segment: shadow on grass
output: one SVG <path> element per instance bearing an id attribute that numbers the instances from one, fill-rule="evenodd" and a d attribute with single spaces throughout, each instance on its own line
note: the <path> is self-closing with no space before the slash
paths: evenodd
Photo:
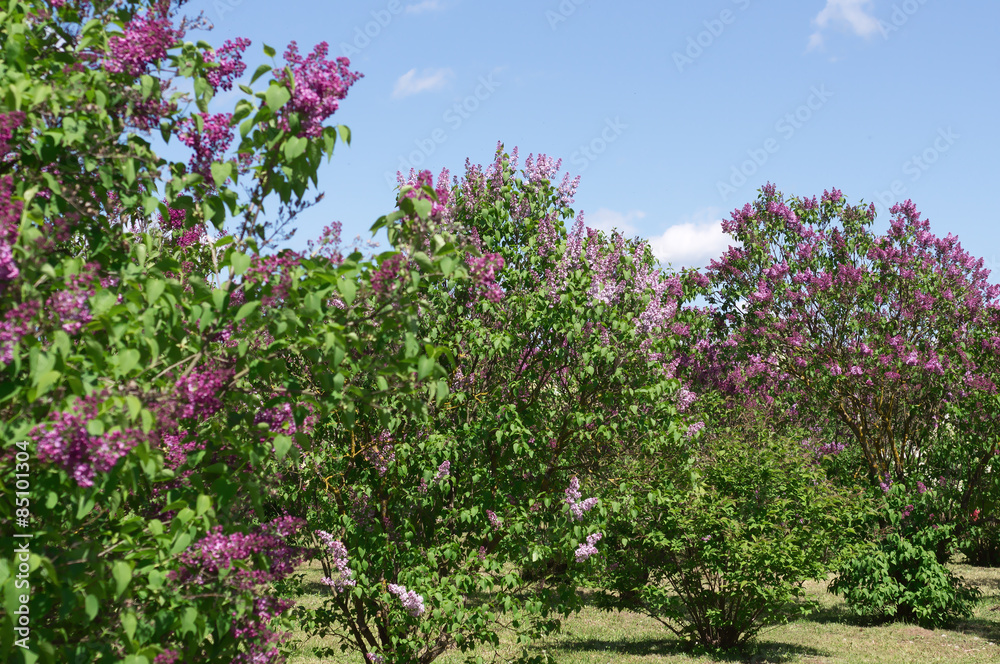
<path id="1" fill-rule="evenodd" d="M 749 645 L 744 651 L 729 651 L 723 652 L 692 649 L 679 640 L 671 638 L 659 639 L 655 638 L 631 640 L 612 640 L 593 638 L 591 639 L 567 639 L 554 647 L 550 645 L 546 649 L 580 653 L 592 652 L 603 653 L 613 653 L 625 656 L 668 656 L 709 654 L 718 661 L 729 662 L 744 662 L 755 664 L 766 662 L 776 664 L 795 660 L 804 656 L 821 657 L 830 654 L 807 646 L 775 642 L 760 642 Z"/>

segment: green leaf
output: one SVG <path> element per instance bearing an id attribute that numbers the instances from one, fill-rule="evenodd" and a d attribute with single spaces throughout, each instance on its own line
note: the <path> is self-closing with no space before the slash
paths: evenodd
<path id="1" fill-rule="evenodd" d="M 97 597 L 91 594 L 87 594 L 85 601 L 85 612 L 91 622 L 96 616 L 99 610 L 99 603 Z"/>
<path id="2" fill-rule="evenodd" d="M 184 634 L 197 631 L 195 624 L 198 615 L 197 610 L 193 607 L 187 607 L 184 612 L 181 619 L 181 633 Z"/>
<path id="3" fill-rule="evenodd" d="M 292 443 L 291 437 L 284 435 L 277 435 L 274 439 L 273 446 L 277 459 L 283 459 L 291 447 Z"/>
<path id="4" fill-rule="evenodd" d="M 210 164 L 211 173 L 216 187 L 222 187 L 229 178 L 234 178 L 234 163 L 227 161 L 225 162 L 214 162 Z"/>
<path id="5" fill-rule="evenodd" d="M 351 305 L 355 298 L 358 286 L 356 281 L 352 278 L 347 277 L 343 277 L 337 280 L 337 287 L 344 300 L 347 305 Z"/>
<path id="6" fill-rule="evenodd" d="M 137 365 L 141 357 L 139 351 L 134 349 L 125 349 L 118 354 L 117 359 L 117 365 L 116 374 L 120 377 L 129 374 L 133 368 Z"/>
<path id="7" fill-rule="evenodd" d="M 251 85 L 263 75 L 271 71 L 273 66 L 265 64 L 261 64 L 255 71 L 251 78 L 250 83 Z"/>
<path id="8" fill-rule="evenodd" d="M 265 93 L 265 100 L 269 109 L 273 112 L 277 110 L 290 100 L 291 96 L 288 90 L 283 85 L 273 82 Z"/>
<path id="9" fill-rule="evenodd" d="M 116 583 L 116 597 L 120 597 L 131 581 L 132 577 L 132 570 L 130 565 L 124 561 L 116 561 L 112 567 L 112 575 Z"/>
<path id="10" fill-rule="evenodd" d="M 291 137 L 286 142 L 283 150 L 285 158 L 290 161 L 298 157 L 303 154 L 308 146 L 308 139 L 297 137 Z"/>
<path id="11" fill-rule="evenodd" d="M 245 303 L 240 307 L 235 316 L 234 321 L 239 322 L 248 316 L 260 306 L 261 302 L 259 301 L 253 301 Z"/>
<path id="12" fill-rule="evenodd" d="M 158 279 L 151 279 L 146 282 L 144 289 L 147 302 L 150 304 L 154 303 L 160 296 L 164 292 L 166 284 L 165 281 Z"/>
<path id="13" fill-rule="evenodd" d="M 234 250 L 230 253 L 229 262 L 235 276 L 243 274 L 249 267 L 251 263 L 251 258 L 250 256 Z"/>
<path id="14" fill-rule="evenodd" d="M 418 380 L 423 380 L 433 370 L 436 363 L 434 359 L 426 356 L 421 356 L 418 361 Z"/>
<path id="15" fill-rule="evenodd" d="M 275 49 L 268 45 L 264 43 L 263 48 L 264 53 L 269 57 L 275 57 L 276 53 Z"/>

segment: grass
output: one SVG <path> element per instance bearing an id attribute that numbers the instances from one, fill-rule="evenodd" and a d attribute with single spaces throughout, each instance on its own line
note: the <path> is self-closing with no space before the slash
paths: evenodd
<path id="1" fill-rule="evenodd" d="M 842 599 L 826 592 L 826 582 L 806 584 L 807 597 L 819 601 L 820 609 L 808 618 L 766 630 L 760 636 L 753 650 L 742 656 L 723 657 L 688 654 L 678 640 L 656 621 L 644 616 L 627 612 L 604 612 L 588 605 L 579 613 L 564 620 L 561 633 L 533 645 L 533 650 L 550 652 L 559 664 L 687 664 L 714 662 L 747 662 L 755 664 L 902 664 L 944 662 L 961 664 L 1000 662 L 1000 568 L 982 568 L 956 564 L 949 567 L 981 590 L 982 597 L 972 618 L 945 629 L 927 630 L 912 624 L 898 623 L 866 625 L 848 613 Z M 361 664 L 357 655 L 341 655 L 335 658 L 318 658 L 313 653 L 315 646 L 334 646 L 334 642 L 308 638 L 300 631 L 292 636 L 297 649 L 289 659 L 289 664 L 349 663 Z M 298 598 L 299 603 L 311 608 L 321 603 L 318 566 L 304 568 L 307 588 L 316 588 L 316 594 L 306 594 Z M 509 661 L 520 651 L 509 639 L 503 641 L 496 661 Z M 458 651 L 447 653 L 436 661 L 442 664 L 455 664 L 466 661 L 466 655 Z M 487 661 L 494 660 L 494 652 L 485 650 L 477 653 Z"/>

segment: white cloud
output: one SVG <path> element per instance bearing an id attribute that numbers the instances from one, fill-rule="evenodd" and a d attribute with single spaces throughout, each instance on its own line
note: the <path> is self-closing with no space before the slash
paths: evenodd
<path id="1" fill-rule="evenodd" d="M 637 210 L 622 213 L 606 208 L 600 208 L 596 212 L 585 214 L 584 222 L 586 226 L 609 233 L 615 228 L 625 236 L 634 236 L 638 234 L 638 230 L 632 222 L 636 220 L 641 220 L 646 216 L 644 212 Z"/>
<path id="2" fill-rule="evenodd" d="M 867 38 L 872 36 L 881 30 L 878 19 L 868 12 L 874 0 L 827 0 L 826 5 L 812 21 L 819 29 L 811 35 L 808 46 L 809 51 L 822 45 L 823 39 L 822 31 L 832 25 L 845 25 L 856 35 Z"/>
<path id="3" fill-rule="evenodd" d="M 453 74 L 451 68 L 441 68 L 439 69 L 425 69 L 422 73 L 418 74 L 416 69 L 412 69 L 398 79 L 393 90 L 392 97 L 398 99 L 418 93 L 440 89 L 446 84 Z"/>
<path id="4" fill-rule="evenodd" d="M 732 245 L 736 244 L 731 236 L 723 232 L 721 219 L 717 218 L 718 210 L 714 208 L 705 208 L 683 222 L 670 226 L 661 235 L 650 237 L 649 242 L 654 256 L 662 262 L 671 264 L 672 268 L 689 267 L 703 267 L 708 265 L 712 259 L 718 258 Z"/>
<path id="5" fill-rule="evenodd" d="M 405 9 L 406 13 L 422 13 L 426 11 L 435 11 L 443 9 L 443 8 L 438 0 L 424 0 L 416 4 L 406 5 Z"/>

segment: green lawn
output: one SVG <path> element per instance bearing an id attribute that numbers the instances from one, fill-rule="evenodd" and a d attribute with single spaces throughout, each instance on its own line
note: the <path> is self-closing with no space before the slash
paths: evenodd
<path id="1" fill-rule="evenodd" d="M 821 602 L 822 610 L 809 618 L 767 630 L 760 636 L 755 652 L 744 658 L 719 659 L 711 656 L 695 656 L 685 653 L 677 639 L 655 621 L 637 614 L 601 612 L 587 605 L 580 613 L 565 620 L 560 634 L 538 643 L 534 647 L 552 652 L 559 664 L 631 664 L 715 662 L 719 661 L 796 664 L 902 664 L 942 662 L 968 663 L 1000 662 L 1000 570 L 952 564 L 955 572 L 980 588 L 983 595 L 973 618 L 946 629 L 929 630 L 908 624 L 862 625 L 846 612 L 843 600 L 826 592 L 825 584 L 813 583 L 806 586 L 807 595 Z M 302 632 L 292 636 L 299 650 L 289 659 L 290 664 L 317 664 L 321 662 L 361 662 L 356 656 L 321 659 L 313 655 L 313 648 L 322 643 L 315 639 L 304 642 Z M 436 660 L 445 664 L 464 662 L 466 655 L 454 651 Z M 307 606 L 317 606 L 320 601 L 320 595 L 303 595 L 298 601 Z M 505 661 L 516 654 L 516 647 L 509 646 L 498 653 L 498 661 Z M 304 569 L 307 581 L 317 581 L 321 575 L 317 566 Z M 487 662 L 493 659 L 493 652 L 479 652 Z"/>

